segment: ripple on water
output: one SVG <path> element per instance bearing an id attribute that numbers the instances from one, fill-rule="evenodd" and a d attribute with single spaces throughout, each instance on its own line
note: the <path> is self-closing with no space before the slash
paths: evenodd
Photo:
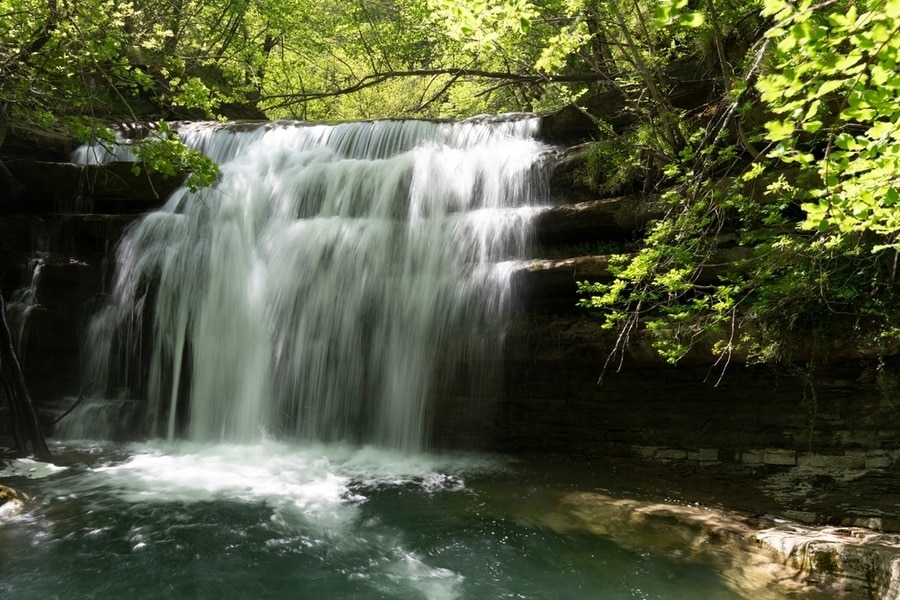
<path id="1" fill-rule="evenodd" d="M 148 444 L 110 449 L 89 468 L 74 468 L 30 481 L 40 507 L 0 528 L 0 560 L 3 567 L 3 596 L 17 599 L 159 597 L 204 598 L 389 598 L 466 599 L 470 598 L 625 599 L 635 598 L 733 600 L 748 596 L 735 593 L 711 568 L 676 556 L 624 548 L 586 528 L 559 528 L 546 519 L 560 508 L 557 492 L 507 460 L 480 456 L 414 455 L 341 445 L 298 446 L 266 441 L 247 445 Z"/>

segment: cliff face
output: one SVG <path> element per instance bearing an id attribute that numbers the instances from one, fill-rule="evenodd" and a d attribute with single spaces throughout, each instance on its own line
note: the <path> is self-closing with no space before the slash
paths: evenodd
<path id="1" fill-rule="evenodd" d="M 835 335 L 826 353 L 831 360 L 805 373 L 745 364 L 735 355 L 727 367 L 701 345 L 679 366 L 666 365 L 640 338 L 603 368 L 615 340 L 592 317 L 577 310 L 576 281 L 608 279 L 606 255 L 570 255 L 586 245 L 622 241 L 661 212 L 656 196 L 637 194 L 616 198 L 598 198 L 575 177 L 587 153 L 577 146 L 559 158 L 551 192 L 558 205 L 536 220 L 538 251 L 558 258 L 536 258 L 521 265 L 514 280 L 521 303 L 496 371 L 501 375 L 487 391 L 473 392 L 462 382 L 457 393 L 437 400 L 433 436 L 439 446 L 480 448 L 506 452 L 643 457 L 655 461 L 742 467 L 840 465 L 856 468 L 888 468 L 900 461 L 900 420 L 896 406 L 895 359 L 880 362 Z M 160 203 L 179 181 L 133 176 L 128 165 L 82 168 L 64 162 L 71 143 L 57 136 L 41 137 L 34 132 L 12 132 L 0 150 L 0 157 L 22 188 L 0 200 L 0 288 L 12 306 L 13 320 L 22 323 L 20 350 L 33 397 L 46 405 L 80 391 L 80 345 L 87 319 L 102 303 L 117 241 L 132 220 Z M 716 278 L 714 267 L 703 277 Z"/>
<path id="2" fill-rule="evenodd" d="M 0 289 L 4 293 L 19 345 L 19 353 L 32 394 L 38 403 L 78 394 L 80 387 L 80 346 L 87 318 L 100 305 L 114 247 L 124 229 L 135 217 L 159 203 L 159 198 L 172 191 L 178 182 L 135 177 L 126 164 L 84 168 L 67 162 L 69 154 L 77 145 L 75 140 L 60 132 L 13 128 L 5 134 L 0 151 L 2 190 L 0 197 Z"/>

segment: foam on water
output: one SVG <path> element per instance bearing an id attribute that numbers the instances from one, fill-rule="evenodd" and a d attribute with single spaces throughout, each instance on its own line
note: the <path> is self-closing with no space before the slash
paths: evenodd
<path id="1" fill-rule="evenodd" d="M 269 440 L 254 444 L 211 444 L 184 442 L 170 443 L 162 442 L 128 445 L 128 459 L 96 466 L 80 485 L 93 486 L 109 486 L 120 499 L 136 502 L 204 502 L 222 499 L 241 502 L 265 502 L 271 506 L 290 504 L 314 514 L 321 509 L 365 501 L 364 490 L 388 486 L 412 486 L 426 492 L 464 489 L 463 475 L 502 472 L 505 468 L 504 460 L 475 455 L 435 455 L 403 452 L 369 446 L 357 447 L 345 444 L 312 444 L 298 445 Z"/>
<path id="2" fill-rule="evenodd" d="M 65 503 L 86 502 L 86 513 L 107 511 L 112 497 L 124 507 L 117 509 L 127 514 L 129 505 L 141 512 L 158 504 L 169 526 L 135 524 L 125 536 L 132 553 L 151 551 L 171 537 L 173 529 L 201 526 L 188 517 L 177 517 L 179 512 L 191 514 L 190 506 L 223 505 L 244 505 L 255 511 L 269 512 L 266 544 L 273 553 L 322 553 L 335 565 L 347 564 L 344 577 L 388 594 L 439 600 L 459 598 L 464 577 L 451 569 L 434 565 L 411 545 L 402 532 L 380 522 L 367 520 L 362 509 L 372 496 L 389 491 L 427 495 L 441 492 L 464 493 L 466 476 L 506 471 L 506 464 L 502 459 L 479 456 L 437 456 L 339 444 L 291 444 L 265 439 L 255 444 L 148 443 L 130 445 L 111 454 L 111 458 L 75 476 L 48 483 L 50 493 Z M 105 537 L 109 532 L 101 528 L 87 535 Z M 93 452 L 96 445 L 78 450 Z"/>
<path id="3" fill-rule="evenodd" d="M 50 476 L 66 470 L 66 467 L 58 466 L 49 462 L 39 461 L 29 458 L 19 458 L 6 463 L 0 463 L 0 479 L 12 477 L 23 477 L 31 479 L 42 478 Z"/>

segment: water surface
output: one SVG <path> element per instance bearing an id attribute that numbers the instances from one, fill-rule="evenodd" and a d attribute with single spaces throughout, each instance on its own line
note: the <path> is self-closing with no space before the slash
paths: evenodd
<path id="1" fill-rule="evenodd" d="M 496 456 L 413 454 L 342 445 L 303 445 L 266 441 L 256 444 L 209 444 L 75 445 L 56 450 L 73 466 L 35 478 L 14 477 L 7 480 L 35 497 L 37 506 L 0 526 L 0 596 L 19 600 L 60 598 L 329 599 L 477 599 L 486 598 L 726 600 L 744 598 L 712 562 L 676 551 L 628 550 L 586 530 L 549 528 L 560 502 L 561 484 L 522 464 Z M 18 462 L 20 475 L 35 466 Z"/>

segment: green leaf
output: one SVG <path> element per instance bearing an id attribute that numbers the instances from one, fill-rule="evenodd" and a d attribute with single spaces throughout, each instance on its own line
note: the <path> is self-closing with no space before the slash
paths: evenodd
<path id="1" fill-rule="evenodd" d="M 766 129 L 768 132 L 767 138 L 772 141 L 776 142 L 782 140 L 792 137 L 795 131 L 795 123 L 788 121 L 770 121 L 765 124 Z"/>
<path id="2" fill-rule="evenodd" d="M 816 93 L 816 97 L 821 97 L 826 95 L 840 88 L 846 84 L 846 79 L 841 80 L 837 79 L 830 80 L 826 80 L 820 84 Z"/>
<path id="3" fill-rule="evenodd" d="M 814 133 L 820 130 L 823 125 L 822 121 L 816 120 L 811 121 L 807 121 L 802 124 L 802 128 L 805 132 L 810 133 Z"/>
<path id="4" fill-rule="evenodd" d="M 702 27 L 705 22 L 705 15 L 699 11 L 686 12 L 679 17 L 679 23 L 684 26 L 692 28 Z"/>

